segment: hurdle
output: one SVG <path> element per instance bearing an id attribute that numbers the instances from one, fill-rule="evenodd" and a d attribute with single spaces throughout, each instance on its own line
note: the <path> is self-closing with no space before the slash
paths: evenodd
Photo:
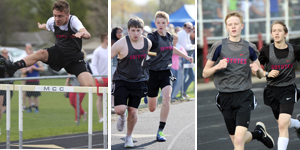
<path id="1" fill-rule="evenodd" d="M 108 124 L 107 115 L 107 96 L 106 96 L 108 89 L 108 87 L 91 87 L 73 86 L 58 86 L 36 85 L 20 85 L 4 84 L 0 84 L 0 90 L 6 90 L 7 96 L 7 108 L 6 123 L 7 137 L 6 148 L 10 150 L 10 128 L 11 118 L 10 120 L 11 114 L 11 105 L 10 92 L 11 90 L 15 91 L 19 91 L 19 144 L 19 148 L 22 149 L 23 141 L 23 95 L 22 97 L 23 91 L 54 92 L 64 92 L 87 93 L 89 94 L 88 101 L 88 109 L 89 114 L 88 121 L 88 148 L 91 149 L 92 147 L 92 133 L 93 135 L 92 127 L 93 127 L 92 123 L 93 119 L 92 120 L 93 104 L 93 93 L 97 93 L 97 88 L 98 88 L 99 92 L 102 91 L 103 95 L 103 109 L 104 115 L 103 113 L 104 118 L 103 125 L 103 140 L 104 148 L 107 148 L 107 137 L 108 139 L 107 130 L 107 122 Z"/>

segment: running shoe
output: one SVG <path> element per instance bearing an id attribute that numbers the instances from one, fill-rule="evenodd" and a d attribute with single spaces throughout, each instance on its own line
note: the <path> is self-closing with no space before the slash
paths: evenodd
<path id="1" fill-rule="evenodd" d="M 300 128 L 298 128 L 299 129 L 296 129 L 297 136 L 300 140 Z M 300 114 L 297 114 L 296 119 L 300 121 Z"/>
<path id="2" fill-rule="evenodd" d="M 156 136 L 157 141 L 161 142 L 165 142 L 166 140 L 165 136 L 162 131 L 159 131 L 157 134 L 157 138 Z"/>
<path id="3" fill-rule="evenodd" d="M 102 118 L 100 120 L 99 118 L 99 123 L 101 123 L 105 120 Z"/>
<path id="4" fill-rule="evenodd" d="M 123 131 L 124 129 L 125 124 L 126 120 L 126 115 L 124 115 L 124 117 L 119 116 L 117 123 L 117 130 L 119 131 Z"/>
<path id="5" fill-rule="evenodd" d="M 258 141 L 260 141 L 267 147 L 271 149 L 272 148 L 275 146 L 274 142 L 272 137 L 267 133 L 266 128 L 264 124 L 265 123 L 259 122 L 258 123 L 257 121 L 255 130 L 260 130 L 262 134 L 262 138 Z"/>
<path id="6" fill-rule="evenodd" d="M 40 111 L 37 109 L 33 112 L 38 113 Z"/>
<path id="7" fill-rule="evenodd" d="M 129 137 L 125 137 L 125 143 L 124 147 L 128 148 L 133 147 L 134 147 L 134 144 L 131 136 Z"/>
<path id="8" fill-rule="evenodd" d="M 30 107 L 27 111 L 27 113 L 31 113 L 32 111 L 32 109 Z"/>

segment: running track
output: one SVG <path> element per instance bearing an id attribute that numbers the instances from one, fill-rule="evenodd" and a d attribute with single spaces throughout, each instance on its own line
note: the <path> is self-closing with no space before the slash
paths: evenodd
<path id="1" fill-rule="evenodd" d="M 195 102 L 194 100 L 188 101 L 177 104 L 172 104 L 170 110 L 169 115 L 166 126 L 164 130 L 167 140 L 166 142 L 157 142 L 156 137 L 159 121 L 160 108 L 157 108 L 155 112 L 150 112 L 148 111 L 138 115 L 138 119 L 137 123 L 133 132 L 133 140 L 135 147 L 130 149 L 138 149 L 161 150 L 191 150 L 195 149 Z M 112 135 L 111 142 L 112 143 L 111 150 L 120 150 L 125 149 L 123 140 L 125 136 L 126 132 L 126 124 L 124 131 L 120 132 L 116 130 L 116 122 L 112 123 L 111 131 Z"/>
<path id="2" fill-rule="evenodd" d="M 215 96 L 217 92 L 214 87 L 213 83 L 211 82 L 207 84 L 198 84 L 197 103 L 197 150 L 233 150 L 233 146 L 229 136 L 222 116 L 220 112 L 215 104 Z M 251 116 L 250 125 L 248 129 L 251 131 L 255 128 L 255 123 L 258 121 L 262 121 L 266 125 L 267 131 L 273 138 L 276 146 L 279 133 L 278 132 L 277 122 L 275 120 L 272 112 L 270 108 L 263 104 L 263 89 L 266 84 L 265 79 L 261 79 L 259 82 L 256 78 L 253 78 L 255 83 L 258 81 L 258 83 L 253 84 L 252 91 L 254 92 L 258 105 L 256 109 L 252 111 Z M 290 129 L 289 132 L 290 138 L 288 148 L 288 150 L 295 150 L 300 149 L 299 146 L 300 141 L 297 137 L 294 129 Z M 245 150 L 266 150 L 268 149 L 260 142 L 253 140 L 245 145 Z M 300 113 L 300 105 L 298 101 L 294 107 L 293 118 Z M 298 89 L 300 86 L 300 78 L 296 78 L 296 82 Z M 272 149 L 278 149 L 276 147 Z"/>
<path id="3" fill-rule="evenodd" d="M 83 133 L 79 134 L 67 135 L 51 137 L 35 139 L 25 140 L 23 140 L 23 149 L 54 149 L 52 148 L 59 149 L 79 149 L 88 148 L 88 134 L 86 133 Z M 100 132 L 94 132 L 93 135 L 92 148 L 103 148 L 103 136 L 102 131 Z M 11 141 L 11 149 L 19 149 L 19 142 L 17 141 Z M 0 149 L 6 149 L 6 143 L 0 143 Z"/>

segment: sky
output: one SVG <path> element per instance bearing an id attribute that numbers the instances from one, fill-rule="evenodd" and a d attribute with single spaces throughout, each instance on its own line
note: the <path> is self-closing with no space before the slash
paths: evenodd
<path id="1" fill-rule="evenodd" d="M 152 1 L 150 0 L 130 0 L 139 5 L 145 5 L 148 1 Z"/>

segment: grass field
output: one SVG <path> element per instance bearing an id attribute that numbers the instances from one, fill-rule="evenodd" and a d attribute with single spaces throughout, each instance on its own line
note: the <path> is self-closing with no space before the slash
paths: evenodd
<path id="1" fill-rule="evenodd" d="M 88 125 L 87 121 L 80 121 L 79 127 L 75 122 L 75 112 L 74 108 L 70 104 L 69 99 L 65 98 L 62 93 L 46 92 L 42 92 L 42 95 L 38 98 L 40 98 L 40 107 L 39 105 L 40 113 L 28 113 L 24 110 L 23 117 L 23 139 L 27 139 L 45 137 L 79 133 L 88 132 Z M 19 140 L 18 121 L 18 92 L 14 91 L 14 94 L 11 103 L 11 130 L 10 137 L 11 141 Z M 95 93 L 93 96 L 93 131 L 103 131 L 103 123 L 98 123 L 98 118 L 96 106 L 95 107 L 97 97 Z M 2 133 L 0 137 L 0 142 L 6 142 L 6 114 L 3 114 L 2 119 L 0 125 Z M 47 80 L 41 80 L 41 85 L 64 85 L 66 79 L 49 79 Z M 88 111 L 88 96 L 87 93 L 82 103 L 82 106 L 85 111 Z M 16 81 L 15 84 L 20 84 L 20 82 Z"/>

